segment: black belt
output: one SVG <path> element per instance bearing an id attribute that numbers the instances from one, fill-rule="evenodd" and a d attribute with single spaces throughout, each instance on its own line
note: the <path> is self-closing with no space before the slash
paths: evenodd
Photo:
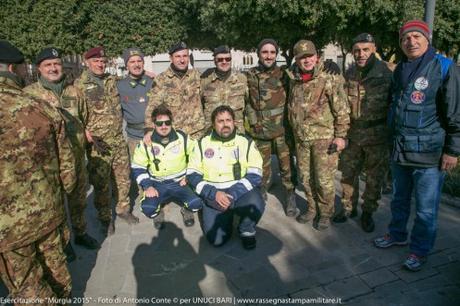
<path id="1" fill-rule="evenodd" d="M 127 123 L 127 127 L 131 129 L 140 130 L 144 130 L 144 123 L 136 123 L 138 124 Z"/>
<path id="2" fill-rule="evenodd" d="M 367 121 L 361 120 L 356 120 L 351 122 L 351 127 L 356 128 L 369 128 L 374 127 L 380 125 L 382 125 L 386 123 L 386 119 L 379 119 L 375 120 L 365 120 Z"/>

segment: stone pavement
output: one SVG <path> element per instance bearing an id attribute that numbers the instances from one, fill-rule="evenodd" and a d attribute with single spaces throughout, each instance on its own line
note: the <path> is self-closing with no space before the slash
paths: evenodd
<path id="1" fill-rule="evenodd" d="M 188 229 L 183 225 L 178 206 L 172 203 L 166 207 L 166 226 L 161 232 L 154 229 L 151 221 L 145 217 L 135 207 L 135 214 L 140 216 L 140 224 L 131 226 L 121 221 L 116 223 L 116 234 L 107 238 L 102 235 L 93 206 L 89 205 L 87 212 L 90 233 L 102 242 L 102 248 L 97 252 L 75 247 L 79 259 L 69 265 L 73 280 L 74 304 L 97 305 L 103 304 L 122 305 L 150 304 L 165 305 L 274 305 L 295 305 L 316 301 L 315 305 L 321 304 L 320 298 L 328 299 L 337 298 L 333 304 L 356 305 L 460 305 L 460 214 L 460 208 L 442 204 L 440 209 L 438 237 L 433 251 L 424 269 L 417 273 L 401 270 L 401 264 L 408 252 L 408 247 L 396 247 L 384 250 L 375 249 L 371 242 L 376 235 L 384 233 L 390 217 L 389 204 L 390 196 L 384 196 L 379 209 L 375 216 L 376 228 L 374 233 L 364 233 L 359 226 L 359 217 L 341 225 L 333 225 L 328 231 L 318 232 L 308 224 L 302 225 L 285 216 L 282 205 L 278 199 L 283 197 L 277 182 L 271 191 L 265 213 L 259 225 L 257 248 L 251 251 L 244 250 L 237 236 L 221 248 L 210 247 L 203 237 L 198 223 Z M 304 209 L 305 203 L 302 193 L 298 192 L 298 207 Z M 256 301 L 238 299 L 255 297 L 265 299 Z M 0 292 L 0 296 L 6 296 L 4 287 Z"/>

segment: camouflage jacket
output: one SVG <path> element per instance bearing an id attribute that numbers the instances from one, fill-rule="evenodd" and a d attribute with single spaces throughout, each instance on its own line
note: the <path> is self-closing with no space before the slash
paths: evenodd
<path id="1" fill-rule="evenodd" d="M 151 115 L 152 111 L 163 103 L 172 113 L 175 128 L 183 131 L 187 134 L 194 138 L 204 132 L 205 124 L 204 116 L 200 96 L 200 75 L 198 71 L 194 69 L 189 69 L 183 77 L 179 78 L 170 67 L 166 71 L 160 74 L 154 79 L 154 83 L 152 89 L 148 94 L 149 100 L 146 110 L 145 123 L 146 130 L 152 130 L 153 126 Z"/>
<path id="2" fill-rule="evenodd" d="M 345 138 L 349 127 L 349 108 L 343 86 L 344 81 L 342 76 L 329 74 L 323 71 L 321 63 L 315 66 L 312 79 L 306 83 L 301 80 L 298 67 L 294 64 L 287 73 L 289 81 L 288 99 L 289 119 L 297 140 L 305 141 L 328 139 L 338 137 Z"/>
<path id="3" fill-rule="evenodd" d="M 345 74 L 346 81 L 345 88 L 351 110 L 351 124 L 348 133 L 348 137 L 352 141 L 363 145 L 380 144 L 387 142 L 387 126 L 386 121 L 389 104 L 388 98 L 392 74 L 392 71 L 387 63 L 376 59 L 372 66 L 366 75 L 362 76 L 360 72 L 354 64 Z"/>
<path id="4" fill-rule="evenodd" d="M 84 94 L 88 109 L 88 117 L 86 125 L 86 129 L 90 132 L 92 136 L 97 136 L 102 138 L 105 142 L 111 146 L 122 146 L 126 144 L 122 130 L 122 112 L 116 84 L 116 77 L 109 75 L 104 80 L 104 89 L 93 80 L 87 71 L 84 71 L 80 77 L 74 83 Z"/>
<path id="5" fill-rule="evenodd" d="M 72 144 L 73 148 L 82 154 L 84 154 L 86 144 L 85 129 L 88 117 L 88 112 L 87 105 L 82 92 L 70 83 L 65 84 L 64 89 L 60 97 L 59 97 L 50 90 L 46 89 L 39 81 L 24 88 L 24 91 L 43 100 L 48 102 L 52 106 L 58 109 L 64 117 L 66 124 L 66 133 Z"/>
<path id="6" fill-rule="evenodd" d="M 285 70 L 277 66 L 268 71 L 263 71 L 257 66 L 249 70 L 247 74 L 249 93 L 249 100 L 246 105 L 245 114 L 247 118 L 249 126 L 249 133 L 252 137 L 260 139 L 273 139 L 284 134 L 284 120 L 286 101 L 285 82 Z"/>
<path id="7" fill-rule="evenodd" d="M 8 77 L 0 76 L 0 140 L 1 144 L 0 155 L 0 253 L 18 248 L 32 243 L 53 230 L 65 220 L 63 190 L 70 193 L 76 185 L 75 161 L 70 143 L 65 136 L 65 123 L 58 111 L 47 103 L 25 93 Z"/>
<path id="8" fill-rule="evenodd" d="M 232 72 L 228 78 L 224 80 L 219 79 L 214 68 L 205 71 L 201 77 L 201 97 L 204 110 L 205 121 L 208 128 L 212 127 L 211 116 L 212 112 L 217 106 L 224 105 L 228 105 L 234 110 L 236 122 L 235 123 L 240 133 L 244 133 L 244 124 L 243 126 L 244 117 L 243 113 L 245 104 L 248 94 L 247 78 L 244 74 L 237 72 Z"/>

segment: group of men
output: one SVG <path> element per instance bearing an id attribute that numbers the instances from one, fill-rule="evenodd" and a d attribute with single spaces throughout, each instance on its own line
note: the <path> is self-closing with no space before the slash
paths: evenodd
<path id="1" fill-rule="evenodd" d="M 37 55 L 35 62 L 40 75 L 38 82 L 22 89 L 20 74 L 24 57 L 18 49 L 6 41 L 0 41 L 1 172 L 0 275 L 14 297 L 67 297 L 70 293 L 70 279 L 63 251 L 70 239 L 63 206 L 66 193 L 76 243 L 91 249 L 99 248 L 99 243 L 86 233 L 84 214 L 88 181 L 94 186 L 94 204 L 104 231 L 110 235 L 115 229 L 111 206 L 113 198 L 116 203 L 116 216 L 133 225 L 140 221 L 131 212 L 129 193 L 142 189 L 141 211 L 162 229 L 163 205 L 170 201 L 179 202 L 186 227 L 194 225 L 194 213 L 201 210 L 203 232 L 212 245 L 220 246 L 231 238 L 234 214 L 239 216 L 238 231 L 245 249 L 256 248 L 256 226 L 263 214 L 271 179 L 272 152 L 277 155 L 282 183 L 286 192 L 286 215 L 302 223 L 310 222 L 318 230 L 326 230 L 332 221 L 340 223 L 357 216 L 360 175 L 366 175 L 361 218 L 362 230 L 372 232 L 375 226 L 372 215 L 376 211 L 384 178 L 391 164 L 393 180 L 392 218 L 388 233 L 373 242 L 380 248 L 407 244 L 407 227 L 411 195 L 414 189 L 417 212 L 410 244 L 410 254 L 403 264 L 412 272 L 420 269 L 435 241 L 437 213 L 445 171 L 455 167 L 460 150 L 459 70 L 451 61 L 435 52 L 430 43 L 430 31 L 425 23 L 417 20 L 405 23 L 400 30 L 400 45 L 405 56 L 395 69 L 378 58 L 374 38 L 365 32 L 354 39 L 352 48 L 355 64 L 342 76 L 326 68 L 313 42 L 301 39 L 293 48 L 295 62 L 287 68 L 277 66 L 278 44 L 272 39 L 263 39 L 256 48 L 260 63 L 245 74 L 231 70 L 231 49 L 223 45 L 213 50 L 215 67 L 202 74 L 189 66 L 189 48 L 181 41 L 169 49 L 171 66 L 157 77 L 144 71 L 144 56 L 138 48 L 128 48 L 122 55 L 129 73 L 122 81 L 105 73 L 105 55 L 102 47 L 91 48 L 84 55 L 87 70 L 73 83 L 67 81 L 63 72 L 61 53 L 55 48 L 46 48 Z M 292 179 L 292 160 L 295 160 L 307 198 L 307 208 L 299 214 Z M 333 181 L 338 168 L 342 173 L 342 209 L 334 213 L 335 186 Z M 127 142 L 122 131 L 123 118 L 126 122 Z"/>

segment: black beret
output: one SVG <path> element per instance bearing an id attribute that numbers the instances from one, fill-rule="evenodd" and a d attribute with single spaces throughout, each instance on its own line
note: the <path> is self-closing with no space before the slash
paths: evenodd
<path id="1" fill-rule="evenodd" d="M 269 44 L 273 44 L 271 45 L 275 46 L 276 52 L 278 55 L 279 51 L 279 47 L 277 43 L 274 39 L 270 38 L 265 38 L 267 39 L 264 39 L 258 44 L 257 49 L 257 53 L 260 53 L 260 51 L 264 45 Z"/>
<path id="2" fill-rule="evenodd" d="M 179 51 L 186 49 L 188 49 L 188 48 L 185 42 L 181 41 L 171 46 L 168 51 L 169 55 L 171 55 L 176 52 Z"/>
<path id="3" fill-rule="evenodd" d="M 375 41 L 372 35 L 367 33 L 361 33 L 354 38 L 352 42 L 353 44 L 362 42 L 369 43 L 375 43 Z"/>
<path id="4" fill-rule="evenodd" d="M 231 52 L 230 48 L 226 45 L 222 45 L 217 47 L 213 50 L 213 56 L 215 56 L 219 54 L 226 53 L 231 53 Z"/>
<path id="5" fill-rule="evenodd" d="M 36 63 L 34 64 L 38 66 L 42 61 L 49 59 L 54 59 L 61 58 L 61 54 L 60 52 L 57 48 L 51 47 L 50 47 L 43 49 L 36 57 L 35 62 Z"/>
<path id="6" fill-rule="evenodd" d="M 13 45 L 7 41 L 5 40 L 0 40 L 0 63 L 12 64 L 16 64 L 21 63 L 24 61 L 24 57 L 21 51 L 18 49 Z"/>

